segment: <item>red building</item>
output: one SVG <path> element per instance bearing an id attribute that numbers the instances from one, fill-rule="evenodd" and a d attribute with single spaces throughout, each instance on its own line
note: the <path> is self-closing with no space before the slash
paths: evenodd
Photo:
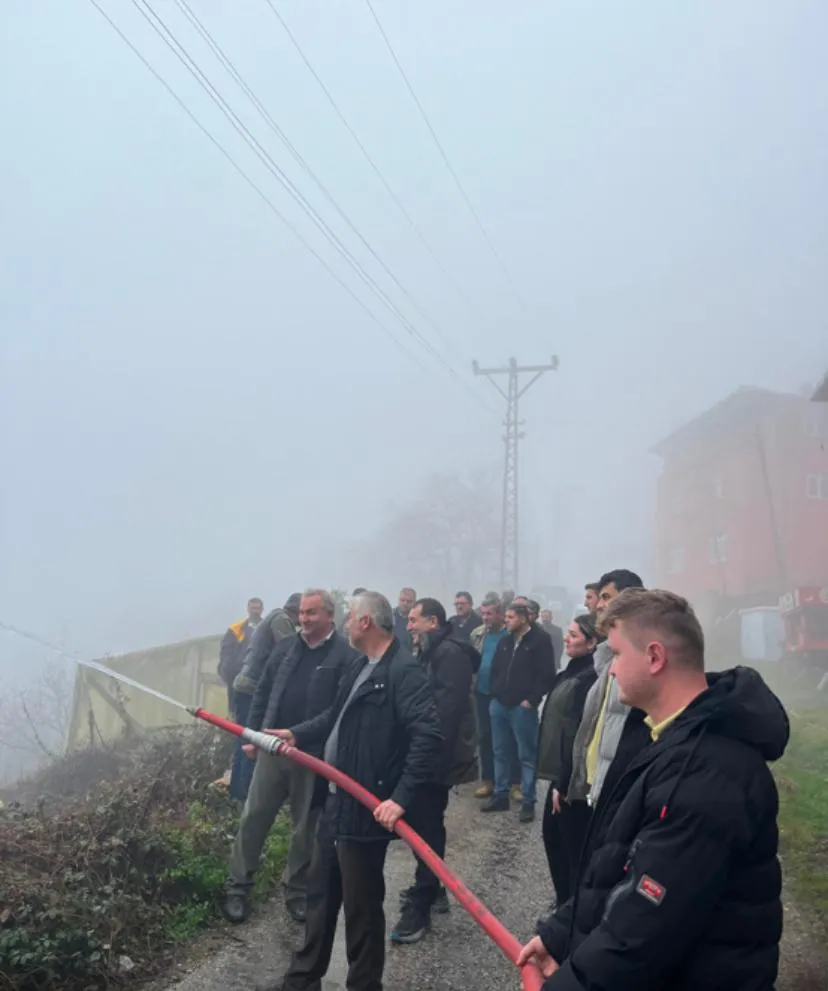
<path id="1" fill-rule="evenodd" d="M 740 605 L 777 604 L 780 595 L 798 586 L 828 585 L 828 407 L 795 395 L 754 388 L 742 388 L 661 441 L 653 450 L 664 462 L 658 485 L 656 551 L 659 584 L 684 594 L 708 615 L 719 615 Z"/>

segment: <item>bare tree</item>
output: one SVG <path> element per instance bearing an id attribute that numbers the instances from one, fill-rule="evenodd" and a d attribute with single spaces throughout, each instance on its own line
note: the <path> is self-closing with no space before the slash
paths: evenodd
<path id="1" fill-rule="evenodd" d="M 0 700 L 0 765 L 13 770 L 18 774 L 35 770 L 44 763 L 63 754 L 73 698 L 74 672 L 66 664 L 49 666 L 30 686 L 4 693 Z"/>
<path id="2" fill-rule="evenodd" d="M 388 517 L 371 539 L 353 550 L 350 560 L 367 573 L 380 574 L 384 581 L 404 582 L 436 593 L 441 590 L 451 593 L 458 588 L 490 585 L 497 572 L 500 527 L 499 512 L 499 493 L 495 472 L 485 469 L 463 476 L 456 474 L 435 474 L 428 478 L 415 498 L 405 504 L 392 506 Z"/>

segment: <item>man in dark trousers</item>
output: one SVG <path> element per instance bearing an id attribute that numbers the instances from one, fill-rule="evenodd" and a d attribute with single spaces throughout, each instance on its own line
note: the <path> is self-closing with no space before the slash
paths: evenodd
<path id="1" fill-rule="evenodd" d="M 473 608 L 473 600 L 471 594 L 467 591 L 459 591 L 455 597 L 455 615 L 451 618 L 450 623 L 454 635 L 457 639 L 469 642 L 472 633 L 482 622 L 480 615 Z"/>
<path id="2" fill-rule="evenodd" d="M 275 608 L 261 621 L 250 639 L 240 670 L 233 683 L 234 709 L 235 721 L 247 727 L 253 695 L 269 658 L 276 644 L 284 638 L 294 636 L 298 628 L 298 616 L 301 598 L 301 593 L 293 593 L 282 607 Z M 246 800 L 255 764 L 246 758 L 242 751 L 243 745 L 240 739 L 235 750 L 231 773 L 230 796 L 242 802 Z"/>
<path id="3" fill-rule="evenodd" d="M 340 908 L 344 907 L 346 949 L 349 965 L 346 986 L 357 991 L 381 991 L 385 956 L 384 865 L 391 833 L 402 816 L 415 808 L 421 788 L 438 778 L 443 744 L 434 693 L 423 665 L 401 646 L 393 632 L 393 610 L 385 596 L 370 591 L 357 596 L 351 604 L 347 625 L 351 643 L 362 653 L 344 675 L 334 704 L 320 716 L 274 733 L 302 749 L 323 745 L 324 759 L 373 792 L 382 800 L 373 814 L 344 792 L 329 787 L 314 849 L 308 896 L 308 917 L 303 945 L 294 955 L 284 980 L 273 987 L 285 991 L 319 991 L 330 962 Z"/>
<path id="4" fill-rule="evenodd" d="M 514 735 L 521 765 L 521 798 L 520 821 L 526 823 L 534 820 L 536 797 L 536 768 L 538 733 L 538 706 L 554 682 L 555 672 L 551 641 L 547 635 L 531 622 L 528 607 L 514 602 L 506 611 L 505 622 L 509 635 L 498 644 L 493 663 L 491 685 L 492 697 L 490 711 L 495 762 L 495 787 L 493 796 L 481 810 L 489 813 L 509 810 L 509 735 Z"/>
<path id="5" fill-rule="evenodd" d="M 624 704 L 644 711 L 652 740 L 627 766 L 614 786 L 600 794 L 586 841 L 576 895 L 539 926 L 539 934 L 523 950 L 518 964 L 534 958 L 546 977 L 545 991 L 636 988 L 646 991 L 770 991 L 776 981 L 782 928 L 781 873 L 778 857 L 778 792 L 767 762 L 780 758 L 790 737 L 786 711 L 755 670 L 742 667 L 706 676 L 701 626 L 687 601 L 670 592 L 629 588 L 608 604 L 602 619 L 612 653 L 612 673 Z"/>
<path id="6" fill-rule="evenodd" d="M 446 841 L 445 816 L 451 787 L 477 780 L 477 728 L 473 695 L 473 678 L 480 665 L 480 655 L 472 645 L 455 638 L 441 602 L 432 598 L 422 598 L 411 608 L 409 627 L 415 647 L 415 655 L 425 667 L 435 695 L 441 730 L 444 738 L 440 765 L 436 779 L 420 789 L 418 800 L 406 819 L 440 857 L 445 857 Z M 392 930 L 391 938 L 395 943 L 410 944 L 420 941 L 428 929 L 432 910 L 442 914 L 449 910 L 448 899 L 437 878 L 422 861 L 418 860 L 414 885 L 403 892 L 401 899 L 403 910 L 399 920 Z"/>
<path id="7" fill-rule="evenodd" d="M 293 829 L 283 880 L 286 890 L 286 908 L 295 921 L 304 921 L 306 914 L 306 889 L 318 814 L 311 806 L 316 776 L 279 756 L 260 755 L 251 747 L 247 752 L 256 759 L 251 784 L 231 853 L 224 914 L 231 922 L 242 922 L 248 917 L 250 908 L 249 896 L 267 836 L 280 809 L 289 798 Z M 320 589 L 309 589 L 302 595 L 299 610 L 300 634 L 283 639 L 276 644 L 260 678 L 252 701 L 248 725 L 255 730 L 265 730 L 304 720 L 327 710 L 333 703 L 341 676 L 356 654 L 334 628 L 335 603 L 329 593 Z"/>

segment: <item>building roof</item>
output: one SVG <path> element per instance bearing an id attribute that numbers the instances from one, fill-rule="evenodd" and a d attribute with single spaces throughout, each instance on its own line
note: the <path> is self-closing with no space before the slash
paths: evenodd
<path id="1" fill-rule="evenodd" d="M 652 453 L 664 458 L 708 441 L 714 436 L 721 437 L 723 433 L 741 430 L 755 425 L 769 413 L 792 403 L 801 404 L 804 399 L 794 394 L 777 392 L 759 387 L 740 387 L 724 399 L 668 435 L 651 448 Z"/>
<path id="2" fill-rule="evenodd" d="M 813 395 L 811 400 L 821 402 L 828 402 L 828 371 L 826 373 Z"/>

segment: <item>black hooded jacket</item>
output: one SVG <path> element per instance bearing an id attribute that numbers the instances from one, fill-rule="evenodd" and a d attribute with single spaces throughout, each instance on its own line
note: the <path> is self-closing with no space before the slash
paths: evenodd
<path id="1" fill-rule="evenodd" d="M 438 783 L 454 786 L 473 781 L 477 779 L 477 727 L 475 703 L 473 693 L 473 679 L 480 667 L 481 656 L 471 644 L 456 638 L 450 626 L 446 626 L 426 636 L 425 647 L 419 655 L 426 667 L 436 700 L 441 729 L 444 739 Z"/>
<path id="2" fill-rule="evenodd" d="M 658 738 L 635 757 L 609 793 L 603 791 L 590 827 L 576 895 L 538 927 L 543 943 L 562 967 L 543 985 L 548 991 L 772 991 L 777 972 L 782 920 L 781 873 L 777 855 L 777 788 L 766 762 L 780 758 L 788 741 L 789 723 L 783 706 L 753 669 L 739 667 L 708 678 L 709 687 Z"/>

